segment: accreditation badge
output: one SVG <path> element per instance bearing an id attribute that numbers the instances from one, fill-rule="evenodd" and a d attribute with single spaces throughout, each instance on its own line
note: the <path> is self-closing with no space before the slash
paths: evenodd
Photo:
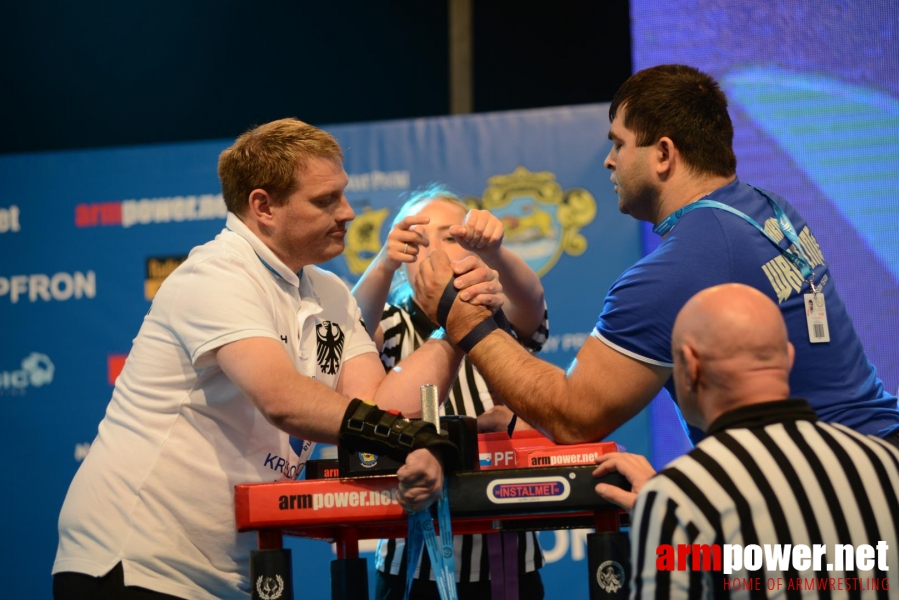
<path id="1" fill-rule="evenodd" d="M 819 343 L 830 342 L 826 310 L 825 299 L 823 293 L 811 293 L 803 295 L 805 309 L 808 329 L 809 339 L 811 343 Z"/>

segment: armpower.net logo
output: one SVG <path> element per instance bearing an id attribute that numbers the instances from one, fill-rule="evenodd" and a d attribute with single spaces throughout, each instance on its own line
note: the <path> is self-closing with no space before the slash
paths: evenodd
<path id="1" fill-rule="evenodd" d="M 805 545 L 801 544 L 751 544 L 744 546 L 737 544 L 696 544 L 660 545 L 657 549 L 656 567 L 658 571 L 716 571 L 728 576 L 723 578 L 724 590 L 836 590 L 841 591 L 890 590 L 889 578 L 883 576 L 821 577 L 816 574 L 837 572 L 848 573 L 855 571 L 885 574 L 890 571 L 887 563 L 888 543 L 879 540 L 875 545 L 862 544 L 855 546 L 848 544 L 836 544 L 831 548 L 826 544 Z M 791 570 L 799 575 L 790 577 L 783 575 Z M 761 576 L 763 570 L 767 576 Z M 809 571 L 812 575 L 804 576 Z"/>
<path id="2" fill-rule="evenodd" d="M 78 204 L 75 208 L 75 225 L 79 228 L 118 226 L 127 228 L 137 225 L 145 225 L 202 220 L 223 219 L 227 216 L 227 209 L 221 194 L 194 195 Z"/>

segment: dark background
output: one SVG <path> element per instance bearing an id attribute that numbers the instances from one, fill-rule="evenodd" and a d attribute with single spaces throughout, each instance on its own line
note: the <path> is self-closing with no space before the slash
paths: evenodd
<path id="1" fill-rule="evenodd" d="M 449 114 L 448 0 L 351 1 L 181 0 L 89 0 L 82 2 L 51 1 L 6 3 L 0 26 L 0 154 L 230 138 L 259 123 L 291 115 L 317 125 L 441 115 Z M 480 112 L 608 101 L 631 71 L 628 0 L 574 0 L 544 1 L 472 0 L 474 112 Z"/>

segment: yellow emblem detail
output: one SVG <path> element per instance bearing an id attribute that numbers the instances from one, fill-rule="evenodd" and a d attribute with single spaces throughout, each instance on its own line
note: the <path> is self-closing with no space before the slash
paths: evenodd
<path id="1" fill-rule="evenodd" d="M 362 274 L 380 250 L 382 245 L 379 234 L 382 225 L 390 211 L 389 207 L 376 210 L 372 210 L 370 206 L 365 206 L 361 214 L 348 224 L 345 242 L 346 246 L 343 254 L 351 274 L 356 275 Z"/>
<path id="2" fill-rule="evenodd" d="M 547 171 L 533 172 L 519 165 L 511 174 L 491 176 L 481 198 L 473 197 L 463 198 L 463 202 L 471 208 L 481 208 L 489 210 L 503 222 L 505 229 L 504 245 L 524 259 L 538 275 L 542 276 L 551 270 L 563 253 L 575 256 L 583 254 L 587 247 L 587 240 L 579 231 L 596 217 L 596 200 L 587 190 L 580 188 L 563 189 L 553 173 Z M 344 257 L 351 274 L 357 276 L 362 274 L 382 247 L 380 232 L 391 208 L 373 209 L 366 205 L 355 220 L 348 224 Z"/>
<path id="3" fill-rule="evenodd" d="M 506 238 L 504 242 L 526 260 L 540 277 L 554 266 L 563 252 L 573 256 L 583 254 L 587 247 L 587 240 L 580 232 L 581 228 L 593 221 L 596 215 L 596 203 L 594 198 L 587 190 L 580 188 L 564 190 L 556 180 L 555 175 L 549 171 L 533 172 L 519 165 L 511 174 L 492 176 L 489 180 L 480 203 L 483 208 L 495 213 L 503 222 L 506 229 Z M 556 242 L 549 248 L 545 242 Z"/>

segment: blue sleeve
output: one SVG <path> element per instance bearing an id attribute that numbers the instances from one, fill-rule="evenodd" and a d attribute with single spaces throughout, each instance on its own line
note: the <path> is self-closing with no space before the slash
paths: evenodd
<path id="1" fill-rule="evenodd" d="M 718 220 L 710 209 L 687 214 L 656 250 L 629 269 L 613 284 L 606 298 L 594 332 L 595 336 L 618 351 L 641 361 L 668 367 L 672 366 L 670 336 L 676 316 L 685 303 L 697 292 L 708 287 L 732 280 L 733 267 L 731 249 Z"/>

